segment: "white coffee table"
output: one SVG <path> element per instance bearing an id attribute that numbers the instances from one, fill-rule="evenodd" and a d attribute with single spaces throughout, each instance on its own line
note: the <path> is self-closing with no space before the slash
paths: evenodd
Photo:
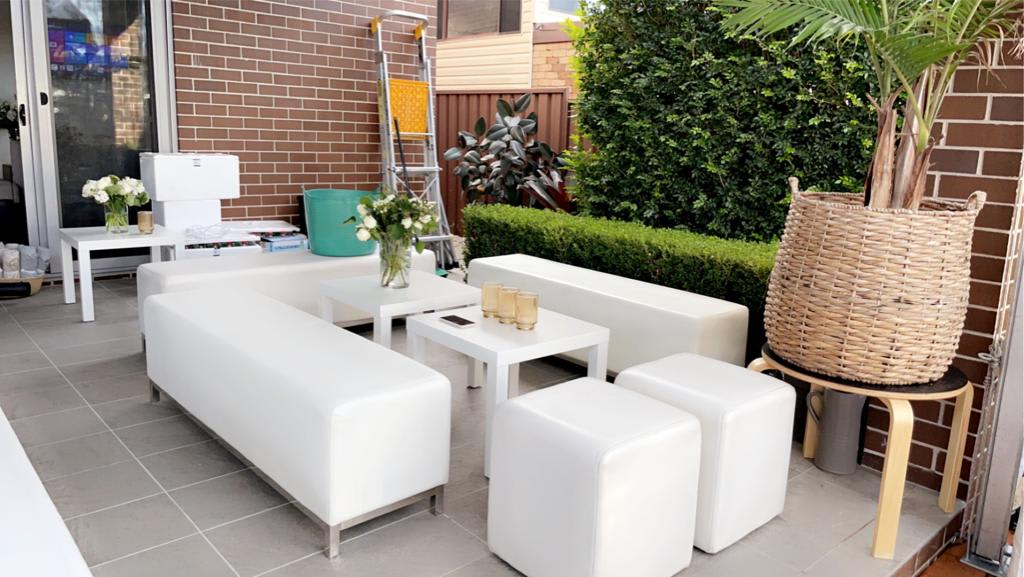
<path id="1" fill-rule="evenodd" d="M 137 226 L 131 226 L 128 233 L 112 234 L 103 227 L 60 228 L 59 232 L 61 244 L 62 275 L 65 304 L 75 304 L 74 274 L 72 248 L 77 249 L 78 253 L 82 319 L 84 323 L 95 320 L 92 285 L 91 256 L 92 251 L 138 248 L 150 248 L 151 260 L 158 263 L 161 259 L 161 247 L 166 246 L 173 248 L 172 259 L 183 254 L 185 238 L 183 234 L 155 225 L 154 233 L 146 235 L 139 234 Z"/>
<path id="2" fill-rule="evenodd" d="M 409 354 L 420 363 L 426 360 L 426 340 L 430 340 L 466 355 L 486 365 L 485 474 L 489 475 L 490 463 L 491 426 L 494 412 L 498 404 L 509 398 L 510 374 L 522 362 L 588 348 L 588 376 L 605 380 L 607 375 L 607 359 L 609 332 L 607 328 L 544 309 L 538 310 L 538 323 L 533 331 L 521 331 L 510 325 L 502 324 L 495 318 L 484 319 L 480 307 L 467 307 L 453 310 L 414 316 L 407 319 L 406 325 Z M 468 328 L 457 328 L 440 321 L 440 317 L 452 314 L 474 321 L 475 325 Z"/>
<path id="3" fill-rule="evenodd" d="M 378 275 L 361 276 L 320 282 L 320 317 L 329 322 L 334 322 L 334 303 L 344 304 L 369 313 L 373 316 L 373 341 L 390 349 L 391 343 L 392 319 L 399 316 L 436 311 L 480 303 L 480 289 L 421 271 L 412 270 L 410 274 L 410 285 L 403 289 L 382 288 Z"/>

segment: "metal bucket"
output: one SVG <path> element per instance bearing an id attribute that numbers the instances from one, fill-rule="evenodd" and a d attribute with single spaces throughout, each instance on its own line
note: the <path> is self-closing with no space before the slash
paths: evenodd
<path id="1" fill-rule="evenodd" d="M 823 395 L 821 391 L 812 390 L 807 396 L 808 415 L 818 426 L 818 439 L 814 461 L 818 468 L 831 473 L 842 475 L 852 474 L 858 467 L 859 444 L 861 423 L 861 417 L 866 400 L 866 396 L 853 394 L 827 389 Z M 820 414 L 815 407 L 814 398 L 824 407 Z"/>

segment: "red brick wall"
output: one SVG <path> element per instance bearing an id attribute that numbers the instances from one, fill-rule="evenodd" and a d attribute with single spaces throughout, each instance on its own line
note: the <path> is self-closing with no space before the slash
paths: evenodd
<path id="1" fill-rule="evenodd" d="M 376 89 L 376 65 L 368 21 L 384 10 L 398 9 L 430 15 L 429 54 L 434 57 L 436 0 L 172 0 L 179 150 L 238 154 L 241 164 L 241 198 L 224 202 L 224 218 L 293 218 L 298 214 L 297 199 L 303 186 L 372 189 L 380 183 Z M 392 72 L 414 73 L 415 51 L 410 24 L 388 24 L 389 55 L 401 51 Z"/>
<path id="2" fill-rule="evenodd" d="M 934 165 L 929 175 L 929 186 L 934 196 L 952 199 L 965 199 L 976 190 L 986 191 L 988 200 L 977 221 L 973 244 L 970 308 L 955 364 L 977 385 L 967 450 L 968 460 L 972 454 L 985 391 L 981 385 L 988 367 L 978 356 L 987 352 L 996 328 L 996 313 L 1007 252 L 1008 235 L 1015 209 L 1021 205 L 1021 158 L 1024 147 L 1024 61 L 1007 57 L 993 74 L 974 67 L 963 67 L 957 73 L 952 91 L 946 98 L 937 130 L 943 137 L 932 158 Z M 948 402 L 915 403 L 916 424 L 908 478 L 916 483 L 939 489 L 954 406 Z M 865 462 L 880 470 L 884 451 L 888 416 L 882 404 L 874 403 L 869 407 Z M 961 475 L 960 497 L 965 498 L 971 464 L 967 460 Z"/>

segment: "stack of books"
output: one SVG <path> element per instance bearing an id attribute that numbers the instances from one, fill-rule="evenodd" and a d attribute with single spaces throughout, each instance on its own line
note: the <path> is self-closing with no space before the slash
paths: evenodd
<path id="1" fill-rule="evenodd" d="M 308 250 L 308 240 L 305 235 L 296 233 L 287 235 L 271 235 L 263 236 L 261 243 L 265 252 L 284 252 L 303 251 Z"/>

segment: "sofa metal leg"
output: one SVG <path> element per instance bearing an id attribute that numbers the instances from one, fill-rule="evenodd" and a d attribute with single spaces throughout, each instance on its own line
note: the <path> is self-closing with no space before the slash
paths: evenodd
<path id="1" fill-rule="evenodd" d="M 159 402 L 161 398 L 161 393 L 159 389 L 154 382 L 150 378 L 149 382 L 150 390 L 150 402 L 155 403 Z"/>
<path id="2" fill-rule="evenodd" d="M 328 547 L 325 553 L 328 558 L 333 559 L 339 555 L 340 545 L 340 533 L 342 525 L 337 525 L 326 527 Z"/>
<path id="3" fill-rule="evenodd" d="M 432 515 L 436 516 L 444 514 L 444 494 L 445 490 L 443 485 L 437 489 L 435 493 L 430 496 L 430 511 Z"/>
<path id="4" fill-rule="evenodd" d="M 144 354 L 146 351 L 146 339 L 144 334 L 140 335 L 142 351 Z"/>

